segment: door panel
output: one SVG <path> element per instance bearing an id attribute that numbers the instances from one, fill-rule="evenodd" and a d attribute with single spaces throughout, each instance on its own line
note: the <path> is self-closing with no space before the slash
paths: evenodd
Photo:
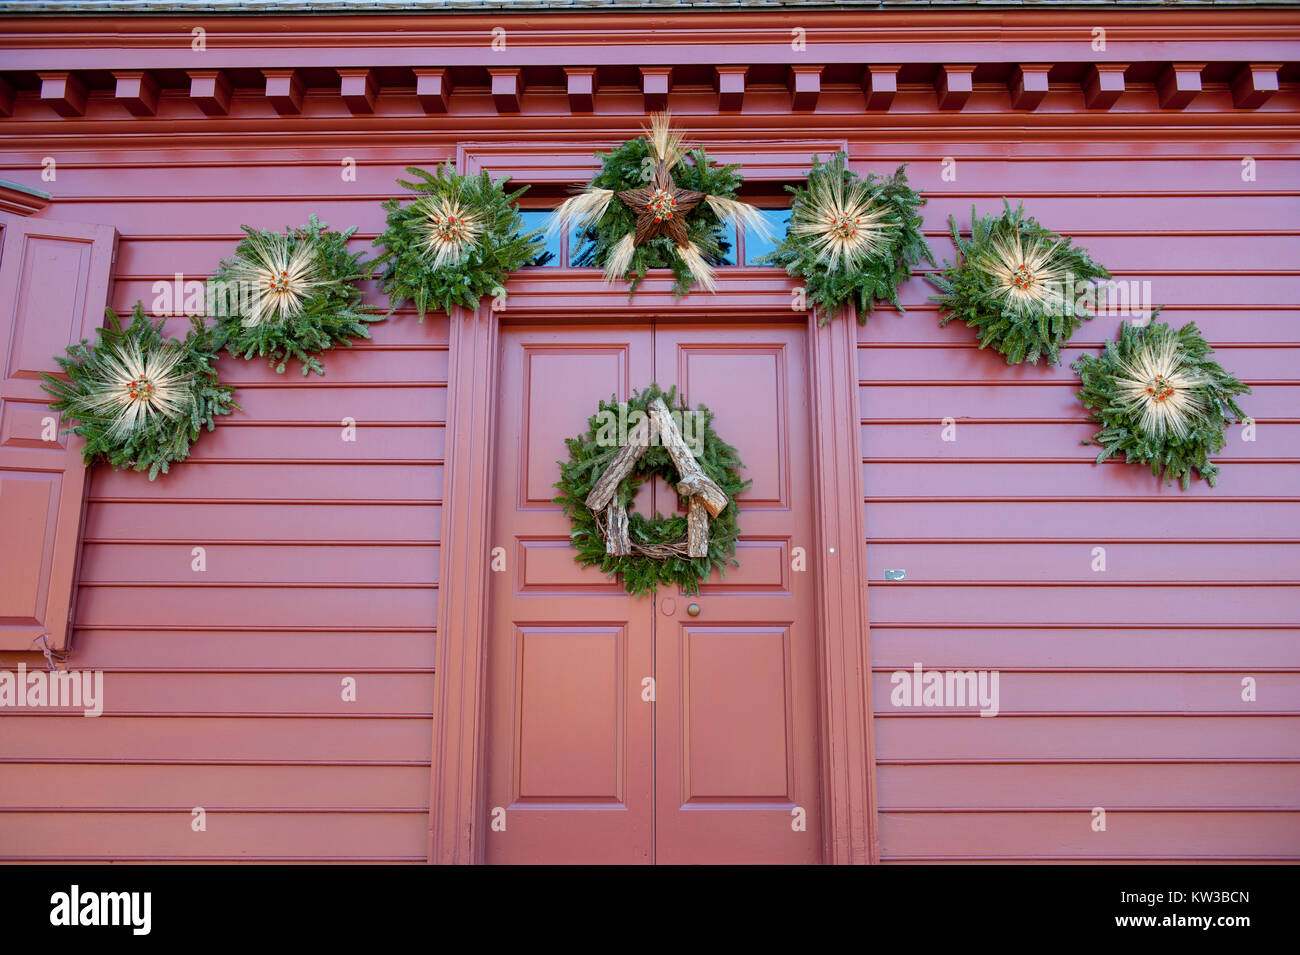
<path id="1" fill-rule="evenodd" d="M 791 568 L 795 547 L 811 547 L 811 494 L 804 326 L 709 327 L 662 324 L 631 327 L 502 327 L 492 545 L 507 548 L 507 570 L 491 575 L 488 650 L 488 809 L 505 808 L 506 829 L 485 834 L 489 862 L 814 862 L 820 859 L 815 653 L 810 574 Z M 654 599 L 629 597 L 619 583 L 573 563 L 568 522 L 551 500 L 566 437 L 578 432 L 601 398 L 626 395 L 652 381 L 682 389 L 689 403 L 710 406 L 720 435 L 738 447 L 754 486 L 742 496 L 741 566 L 705 582 L 698 597 L 661 591 Z M 657 480 L 645 484 L 635 506 L 644 514 L 682 508 L 672 488 Z M 642 701 L 642 680 L 654 675 L 656 702 Z M 804 827 L 792 826 L 794 809 L 804 813 Z M 698 618 L 685 613 L 692 602 L 703 608 Z"/>
<path id="2" fill-rule="evenodd" d="M 591 568 L 578 568 L 568 545 L 569 523 L 552 499 L 565 439 L 579 432 L 602 398 L 627 395 L 652 377 L 651 331 L 649 327 L 615 330 L 502 327 L 492 546 L 506 548 L 506 570 L 491 574 L 489 591 L 487 789 L 489 811 L 505 809 L 505 831 L 486 830 L 486 857 L 489 862 L 516 863 L 547 862 L 631 863 L 652 861 L 653 704 L 641 700 L 641 681 L 652 674 L 653 605 L 629 598 L 620 585 Z"/>
<path id="3" fill-rule="evenodd" d="M 817 863 L 821 856 L 818 766 L 816 651 L 811 573 L 791 569 L 793 548 L 812 546 L 812 505 L 807 368 L 804 326 L 707 327 L 661 324 L 655 330 L 656 369 L 661 386 L 677 385 L 690 406 L 706 405 L 715 414 L 714 429 L 739 452 L 753 486 L 740 497 L 742 538 L 736 552 L 743 565 L 721 578 L 715 573 L 694 598 L 679 593 L 671 603 L 660 602 L 656 624 L 656 820 L 656 860 L 665 863 Z M 683 507 L 670 487 L 656 486 L 656 503 L 662 511 Z M 698 617 L 685 613 L 692 603 L 701 608 Z M 803 828 L 793 825 L 801 809 Z"/>

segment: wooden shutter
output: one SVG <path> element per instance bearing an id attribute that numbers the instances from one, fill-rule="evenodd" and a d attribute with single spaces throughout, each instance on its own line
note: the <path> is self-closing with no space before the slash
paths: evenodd
<path id="1" fill-rule="evenodd" d="M 53 357 L 83 338 L 94 338 L 94 331 L 103 324 L 117 239 L 114 227 L 9 217 L 5 224 L 0 265 L 0 650 L 32 650 L 43 633 L 54 650 L 67 645 L 86 478 L 80 452 L 82 439 L 62 433 L 63 423 L 48 406 L 50 397 L 41 389 L 40 372 L 59 370 Z M 56 423 L 54 439 L 49 441 L 50 419 Z"/>

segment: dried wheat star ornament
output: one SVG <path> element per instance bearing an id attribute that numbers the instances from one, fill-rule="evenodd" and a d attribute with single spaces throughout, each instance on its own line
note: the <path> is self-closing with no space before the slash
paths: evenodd
<path id="1" fill-rule="evenodd" d="M 678 187 L 671 171 L 684 163 L 688 152 L 681 133 L 673 129 L 669 112 L 652 114 L 650 127 L 644 130 L 648 163 L 654 164 L 649 185 L 619 190 L 597 187 L 593 181 L 581 193 L 566 200 L 555 212 L 549 231 L 594 227 L 604 219 L 615 197 L 636 216 L 633 231 L 620 237 L 609 249 L 603 263 L 606 282 L 614 282 L 628 275 L 638 249 L 660 236 L 671 240 L 673 252 L 693 278 L 710 291 L 717 289 L 714 270 L 700 244 L 691 238 L 691 215 L 702 205 L 708 208 L 720 222 L 743 227 L 767 239 L 773 238 L 758 208 L 730 197 Z M 699 164 L 701 153 L 692 158 Z"/>
<path id="2" fill-rule="evenodd" d="M 259 233 L 246 239 L 227 272 L 226 279 L 237 283 L 246 302 L 243 312 L 243 324 L 247 327 L 256 327 L 268 322 L 282 322 L 298 317 L 302 312 L 306 302 L 323 284 L 318 265 L 318 249 L 309 237 L 292 244 L 285 234 Z"/>

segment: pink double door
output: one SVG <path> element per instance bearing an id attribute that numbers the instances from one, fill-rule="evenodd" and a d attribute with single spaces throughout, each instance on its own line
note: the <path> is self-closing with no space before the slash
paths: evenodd
<path id="1" fill-rule="evenodd" d="M 642 325 L 503 326 L 501 335 L 492 546 L 505 548 L 504 568 L 491 574 L 487 672 L 486 859 L 502 863 L 795 863 L 821 861 L 816 641 L 812 572 L 813 540 L 806 329 L 801 325 L 709 325 L 647 321 Z M 714 428 L 741 453 L 752 486 L 741 498 L 740 566 L 711 578 L 695 596 L 661 590 L 655 596 L 629 597 L 619 582 L 574 564 L 568 522 L 552 500 L 566 438 L 583 431 L 600 398 L 625 397 L 651 382 L 677 386 L 691 406 L 706 405 L 716 414 Z M 676 492 L 658 480 L 644 486 L 636 507 L 646 515 L 678 509 Z"/>

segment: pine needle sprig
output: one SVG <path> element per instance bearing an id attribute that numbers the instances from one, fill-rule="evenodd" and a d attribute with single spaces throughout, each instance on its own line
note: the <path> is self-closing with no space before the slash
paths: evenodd
<path id="1" fill-rule="evenodd" d="M 1234 398 L 1251 390 L 1209 357 L 1213 350 L 1192 322 L 1176 330 L 1155 318 L 1161 310 L 1156 308 L 1149 325 L 1139 326 L 1123 322 L 1116 342 L 1106 341 L 1100 355 L 1084 355 L 1070 366 L 1081 376 L 1080 401 L 1091 410 L 1091 420 L 1102 426 L 1086 443 L 1101 447 L 1097 463 L 1123 453 L 1126 462 L 1149 465 L 1154 476 L 1168 481 L 1179 480 L 1183 489 L 1189 488 L 1193 470 L 1213 488 L 1220 470 L 1208 457 L 1222 449 L 1228 424 L 1246 417 Z"/>
<path id="2" fill-rule="evenodd" d="M 214 430 L 216 417 L 240 408 L 233 398 L 234 388 L 221 384 L 214 365 L 221 348 L 221 336 L 196 316 L 190 318 L 191 327 L 184 340 L 166 339 L 162 335 L 163 321 L 151 322 L 138 301 L 126 328 L 111 309 L 94 345 L 86 339 L 69 347 L 66 355 L 54 357 L 66 377 L 42 373 L 43 388 L 56 399 L 49 404 L 67 422 L 76 422 L 64 430 L 84 438 L 82 456 L 88 466 L 103 458 L 116 469 L 148 470 L 149 481 L 168 471 L 171 464 L 187 458 L 202 429 Z"/>
<path id="3" fill-rule="evenodd" d="M 362 260 L 363 252 L 349 253 L 346 244 L 355 231 L 333 232 L 313 214 L 306 225 L 278 233 L 242 226 L 246 236 L 237 246 L 233 259 L 222 261 L 209 286 L 218 329 L 228 352 L 241 358 L 266 357 L 277 373 L 283 373 L 290 358 L 300 361 L 303 375 L 325 373 L 319 354 L 338 345 L 350 346 L 354 338 L 370 338 L 369 324 L 383 319 L 375 306 L 362 304 L 363 293 L 358 283 L 370 276 L 371 268 Z"/>
<path id="4" fill-rule="evenodd" d="M 501 289 L 510 273 L 532 262 L 543 246 L 542 230 L 525 233 L 515 203 L 527 187 L 509 193 L 485 171 L 475 175 L 459 175 L 448 162 L 431 172 L 417 167 L 406 168 L 415 181 L 397 180 L 398 184 L 416 196 L 412 203 L 396 198 L 384 202 L 388 227 L 375 241 L 383 250 L 371 266 L 381 271 L 380 286 L 391 302 L 390 313 L 408 301 L 412 302 L 421 321 L 429 310 L 450 311 L 455 305 L 474 310 L 484 296 Z"/>
<path id="5" fill-rule="evenodd" d="M 921 230 L 923 219 L 916 211 L 925 200 L 908 185 L 904 163 L 889 178 L 870 173 L 862 179 L 848 167 L 846 154 L 840 152 L 824 163 L 815 156 L 805 185 L 785 187 L 793 195 L 790 220 L 784 240 L 762 261 L 784 268 L 789 275 L 803 280 L 807 302 L 819 311 L 819 324 L 824 324 L 850 302 L 855 304 L 859 323 L 863 325 L 879 300 L 888 301 L 902 312 L 898 289 L 922 260 L 933 264 L 933 254 Z"/>

